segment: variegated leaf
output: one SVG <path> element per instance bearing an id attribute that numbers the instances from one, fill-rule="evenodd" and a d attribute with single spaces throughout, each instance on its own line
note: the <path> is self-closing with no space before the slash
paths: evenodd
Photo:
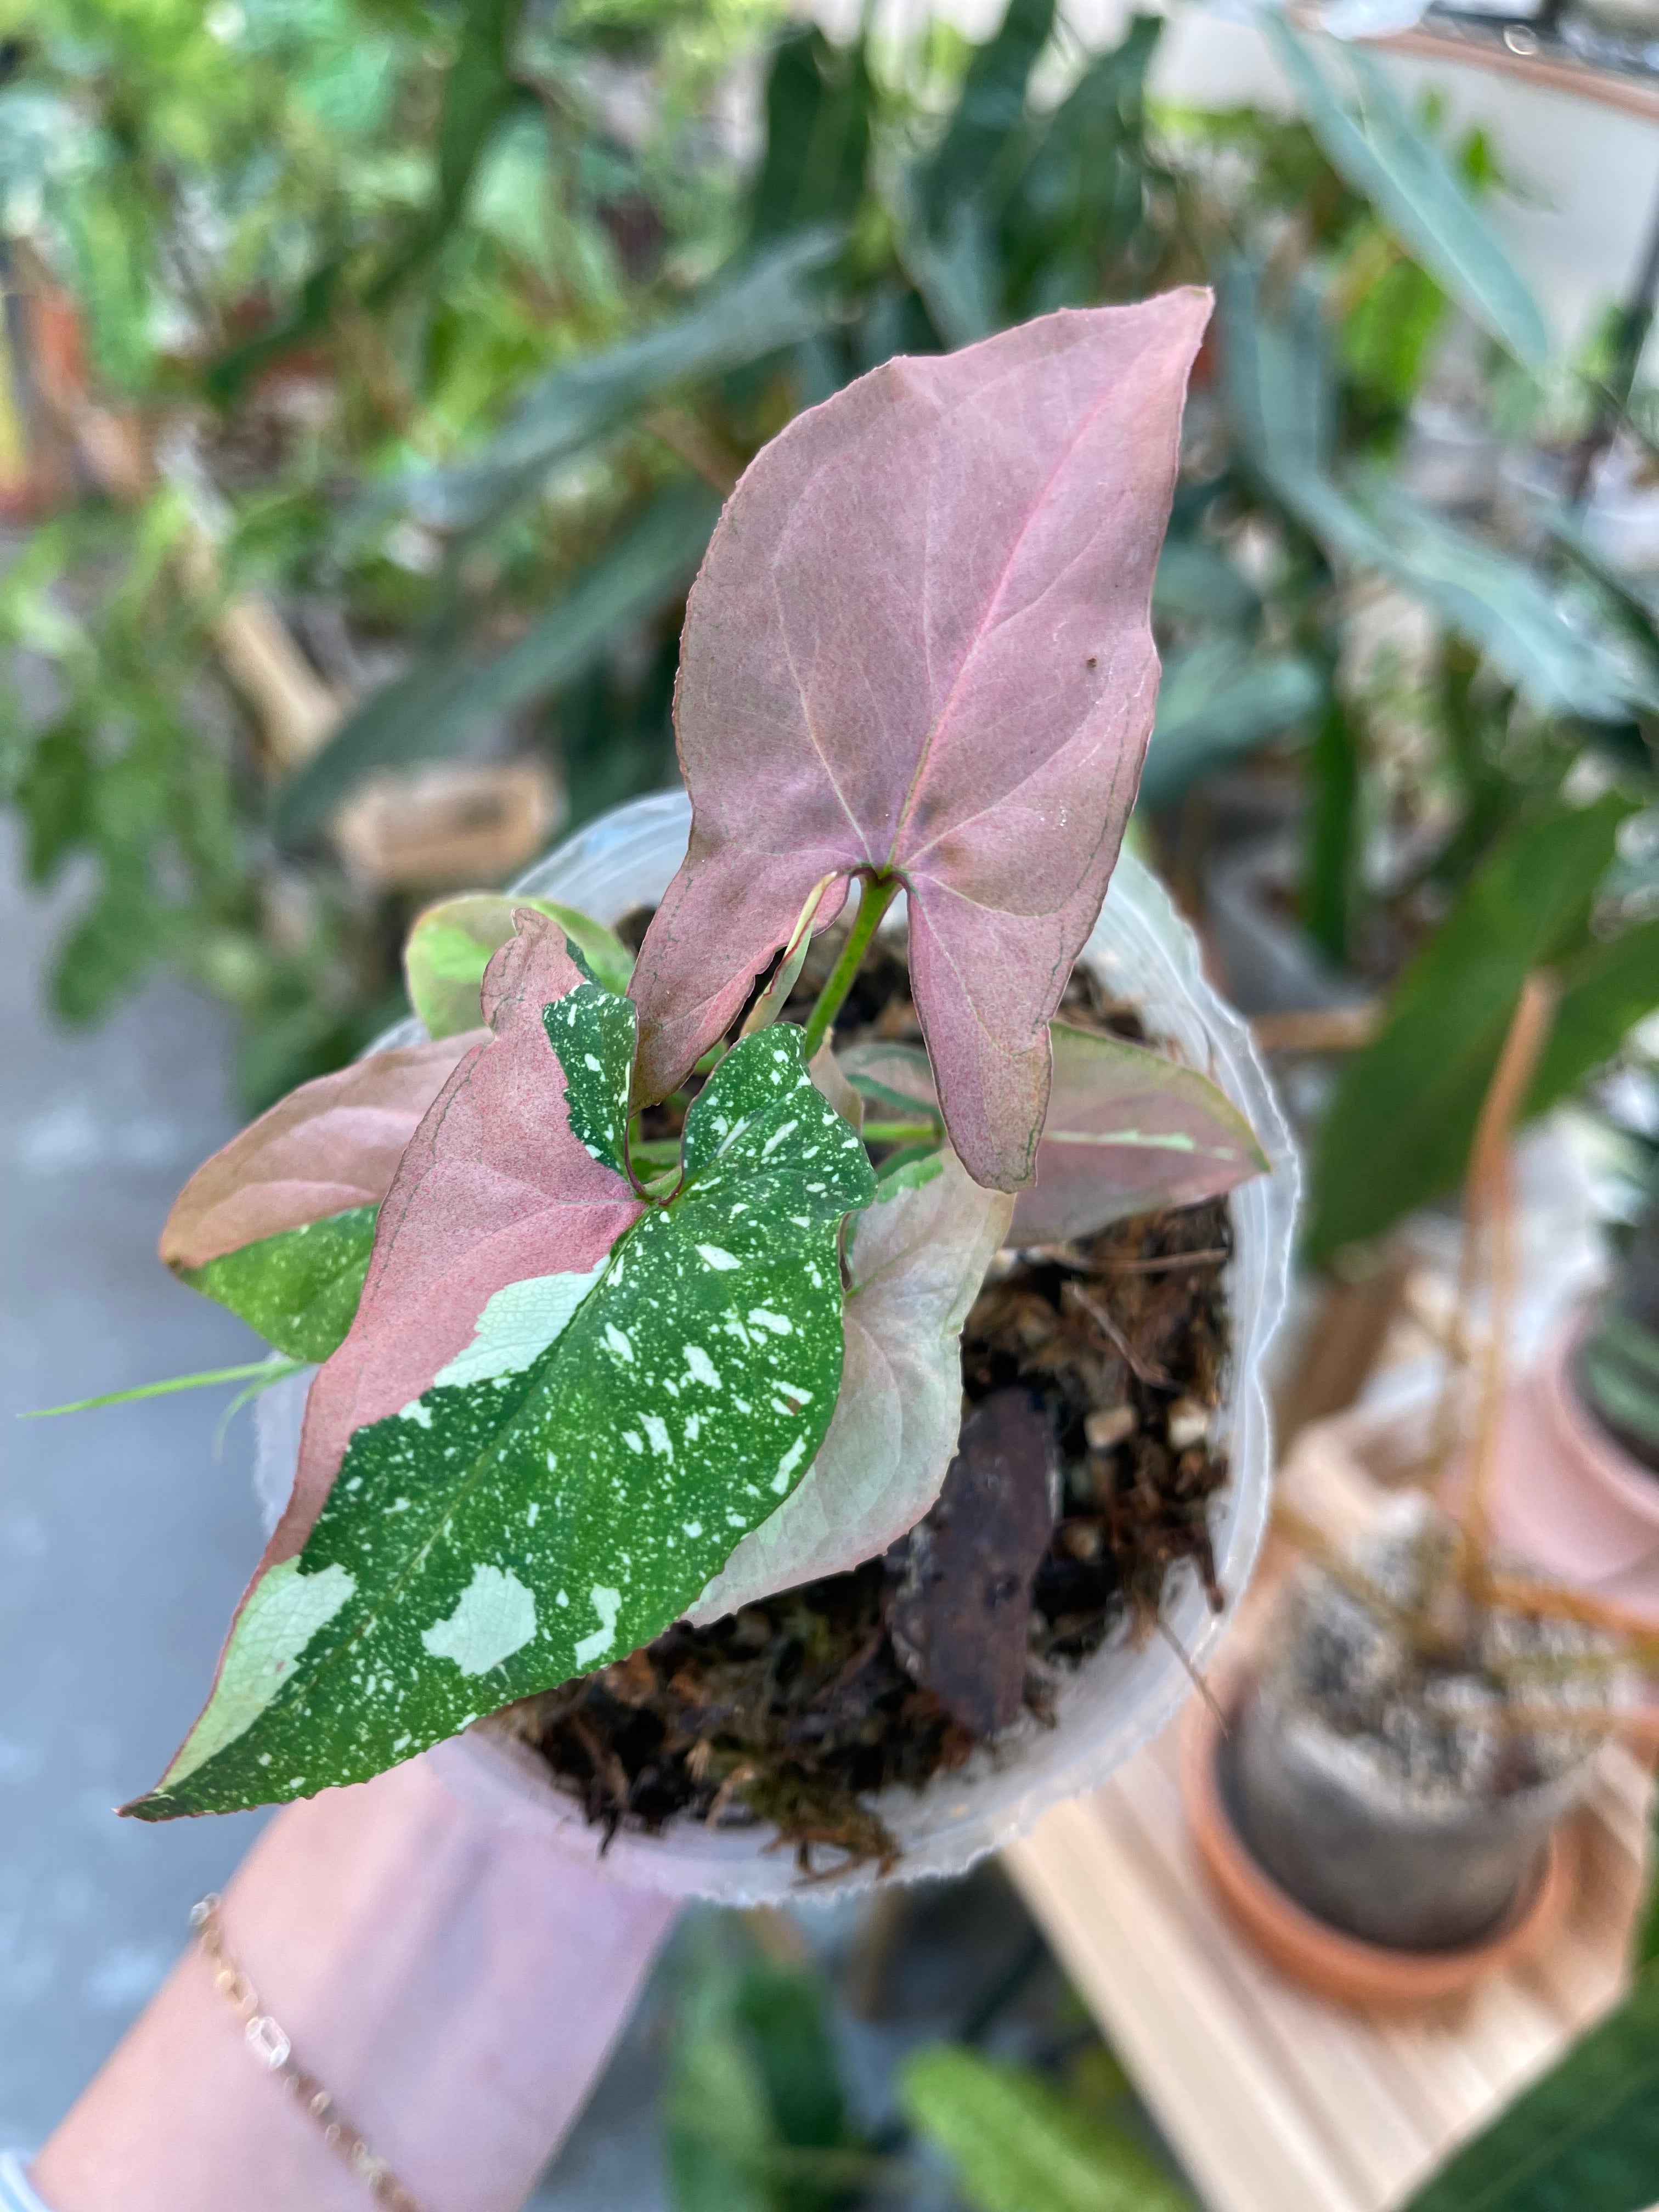
<path id="1" fill-rule="evenodd" d="M 156 1790 L 130 1809 L 149 1819 L 280 1801 L 373 1775 L 495 1708 L 624 1655 L 681 1614 L 747 1533 L 775 1510 L 815 1456 L 836 1402 L 843 1359 L 837 1225 L 874 1188 L 862 1146 L 806 1074 L 798 1030 L 778 1026 L 743 1042 L 723 1060 L 686 1119 L 682 1184 L 667 1203 L 646 1208 L 591 1270 L 509 1281 L 478 1312 L 473 1336 L 409 1402 L 356 1430 L 302 1551 L 275 1559 L 243 1603 L 209 1706 Z M 628 1005 L 584 982 L 547 1007 L 544 1113 L 602 1176 L 625 1127 L 630 1056 L 617 1048 Z M 379 1249 L 358 1328 L 372 1332 L 387 1322 L 387 1275 Z M 453 1103 L 417 1148 L 437 1158 L 447 1133 L 469 1141 Z M 392 1240 L 413 1208 L 395 1192 L 384 1213 Z"/>

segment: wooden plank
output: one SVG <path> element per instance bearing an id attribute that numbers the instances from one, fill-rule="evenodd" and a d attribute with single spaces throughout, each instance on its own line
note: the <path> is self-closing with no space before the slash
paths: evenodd
<path id="1" fill-rule="evenodd" d="M 1235 1939 L 1192 1860 L 1172 1747 L 1166 1743 L 1138 1763 L 1136 1787 L 1123 1793 L 1123 1809 L 1131 1826 L 1139 1826 L 1151 1862 L 1166 1868 L 1184 1863 L 1197 1885 L 1186 1909 L 1200 1929 L 1205 1968 L 1216 1983 L 1231 1984 L 1257 2034 L 1274 2049 L 1285 2079 L 1297 2084 L 1304 2110 L 1337 2161 L 1356 2165 L 1356 2191 L 1421 2172 L 1438 2137 L 1435 2113 L 1410 2076 L 1383 2061 L 1375 2033 L 1363 2014 L 1339 2013 L 1282 1976 Z"/>
<path id="2" fill-rule="evenodd" d="M 1437 29 L 1420 28 L 1366 42 L 1411 59 L 1474 69 L 1509 78 L 1539 91 L 1558 93 L 1602 105 L 1650 121 L 1659 120 L 1659 82 L 1577 61 L 1565 54 L 1516 53 L 1503 44 L 1501 38 L 1479 39 Z"/>
<path id="3" fill-rule="evenodd" d="M 1132 2075 L 1212 2212 L 1371 2212 L 1310 2133 L 1295 2098 L 1269 2057 L 1245 2034 L 1232 2007 L 1193 2008 L 1184 2000 L 1195 1966 L 1194 1930 L 1167 1913 L 1123 1856 L 1102 1838 L 1097 1801 L 1057 1807 L 1034 1832 L 1004 1856 L 1031 1910 Z"/>

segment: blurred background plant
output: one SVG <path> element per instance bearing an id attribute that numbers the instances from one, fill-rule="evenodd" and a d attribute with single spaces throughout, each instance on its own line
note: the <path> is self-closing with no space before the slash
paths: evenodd
<path id="1" fill-rule="evenodd" d="M 505 881 L 551 834 L 673 775 L 670 707 L 682 599 L 726 489 L 788 415 L 893 354 L 961 344 L 1034 313 L 1207 280 L 1218 292 L 1156 603 L 1166 676 L 1139 814 L 1182 900 L 1205 919 L 1231 988 L 1276 1048 L 1314 1150 L 1310 1253 L 1326 1261 L 1455 1185 L 1522 976 L 1551 967 L 1562 996 L 1534 1109 L 1582 1085 L 1659 999 L 1659 841 L 1653 807 L 1659 504 L 1639 493 L 1653 402 L 1634 387 L 1639 301 L 1565 366 L 1481 206 L 1505 186 L 1492 147 L 1403 103 L 1368 54 L 1266 21 L 1301 112 L 1176 108 L 1147 93 L 1161 21 L 1134 18 L 1115 49 L 1087 53 L 1048 0 L 1017 0 L 980 45 L 944 23 L 839 44 L 761 0 L 230 0 L 205 12 L 159 0 L 52 0 L 11 14 L 0 106 L 15 514 L 37 524 L 0 585 L 0 629 L 31 675 L 6 691 L 3 771 L 37 883 L 82 861 L 88 888 L 62 944 L 53 989 L 66 1018 L 93 1021 L 149 968 L 173 963 L 244 1013 L 243 1085 L 251 1105 L 356 1049 L 395 1003 L 394 950 L 412 905 L 453 883 Z"/>
<path id="2" fill-rule="evenodd" d="M 884 1901 L 842 1929 L 773 1911 L 694 1914 L 678 1933 L 663 1978 L 668 1996 L 661 2121 L 665 2177 L 673 2212 L 854 2212 L 854 2207 L 891 2204 L 926 2212 L 1197 2212 L 1194 2201 L 1136 2101 L 1128 2081 L 1000 1876 L 986 1871 L 915 1903 Z M 969 1910 L 976 1916 L 971 1948 L 955 1940 Z"/>

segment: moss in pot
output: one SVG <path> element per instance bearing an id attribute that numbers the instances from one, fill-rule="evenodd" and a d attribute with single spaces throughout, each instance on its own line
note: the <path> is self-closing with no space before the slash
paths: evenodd
<path id="1" fill-rule="evenodd" d="M 1156 677 L 1147 599 L 1173 481 L 1182 392 L 1208 303 L 1182 293 L 1139 307 L 1055 315 L 943 360 L 891 363 L 793 422 L 747 471 L 717 531 L 690 604 L 676 714 L 693 831 L 635 962 L 599 922 L 544 900 L 428 920 L 410 960 L 429 985 L 428 1037 L 302 1088 L 207 1164 L 179 1198 L 162 1243 L 176 1271 L 250 1320 L 291 1364 L 315 1361 L 292 1496 L 235 1619 L 208 1705 L 156 1788 L 127 1809 L 150 1820 L 282 1801 L 374 1774 L 512 1705 L 633 1662 L 684 1620 L 714 1622 L 826 1578 L 864 1576 L 939 1504 L 935 1554 L 962 1538 L 960 1502 L 940 1497 L 961 1438 L 959 1328 L 1019 1202 L 1060 1306 L 1097 1264 L 1088 1241 L 1133 1214 L 1159 1215 L 1230 1189 L 1263 1164 L 1238 1110 L 1200 1075 L 1126 1041 L 1051 1023 L 1105 893 L 1152 720 Z M 916 1026 L 907 1081 L 834 1062 L 826 1048 L 887 909 L 904 892 Z M 1000 1510 L 1060 1443 L 1027 1382 L 975 1468 L 977 1489 Z M 787 1015 L 801 963 L 855 890 L 857 911 L 802 1027 Z"/>
<path id="2" fill-rule="evenodd" d="M 1399 1498 L 1341 1573 L 1306 1565 L 1282 1604 L 1266 1657 L 1243 1696 L 1219 1757 L 1224 1799 L 1251 1855 L 1298 1904 L 1335 1928 L 1370 1943 L 1406 1952 L 1448 1952 L 1481 1943 L 1525 1907 L 1542 1875 L 1552 1832 L 1584 1795 L 1618 1689 L 1615 1644 L 1594 1627 L 1486 1602 L 1462 1571 L 1462 1531 L 1421 1495 Z"/>

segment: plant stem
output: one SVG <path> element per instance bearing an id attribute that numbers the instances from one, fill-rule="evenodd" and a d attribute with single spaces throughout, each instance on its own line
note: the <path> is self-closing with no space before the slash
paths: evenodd
<path id="1" fill-rule="evenodd" d="M 27 1410 L 18 1414 L 19 1419 L 48 1418 L 143 1400 L 188 1389 L 214 1386 L 252 1377 L 279 1381 L 288 1373 L 299 1372 L 307 1363 L 270 1357 L 262 1361 L 135 1386 L 56 1407 Z"/>
<path id="2" fill-rule="evenodd" d="M 804 1042 L 805 1056 L 810 1061 L 822 1045 L 858 974 L 881 921 L 902 886 L 896 875 L 865 879 L 858 914 L 842 952 L 808 1018 Z"/>
<path id="3" fill-rule="evenodd" d="M 920 1142 L 937 1138 L 942 1133 L 939 1123 L 933 1120 L 911 1121 L 872 1121 L 865 1123 L 862 1133 L 866 1143 L 890 1144 Z"/>

